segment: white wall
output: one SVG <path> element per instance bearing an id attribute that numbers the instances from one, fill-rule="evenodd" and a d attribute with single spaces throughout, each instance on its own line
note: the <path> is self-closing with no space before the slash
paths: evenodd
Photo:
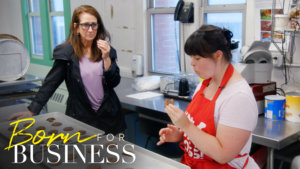
<path id="1" fill-rule="evenodd" d="M 146 0 L 71 0 L 71 12 L 78 6 L 82 4 L 88 4 L 94 6 L 100 13 L 106 27 L 110 33 L 112 38 L 111 46 L 115 47 L 118 53 L 118 61 L 121 71 L 121 75 L 126 76 L 130 76 L 131 72 L 131 55 L 138 54 L 144 56 L 144 72 L 147 72 L 147 66 L 146 37 Z M 22 23 L 21 17 L 20 2 L 19 0 L 1 0 L 0 13 L 0 32 L 3 33 L 12 34 L 23 40 Z M 245 44 L 249 46 L 255 40 L 259 40 L 259 32 L 260 27 L 259 16 L 259 9 L 255 8 L 257 0 L 248 0 L 246 16 Z M 182 31 L 181 30 L 182 37 L 181 48 L 183 48 L 184 41 L 188 36 L 200 26 L 199 17 L 201 12 L 199 8 L 199 1 L 193 1 L 195 9 L 195 23 L 181 25 Z M 300 82 L 299 68 L 290 68 L 291 81 L 290 84 L 298 87 Z M 284 83 L 281 68 L 277 68 L 275 67 L 273 71 L 272 81 L 277 81 L 279 86 Z M 185 62 L 188 71 L 191 71 L 189 57 L 187 56 L 180 62 Z M 30 69 L 31 74 L 40 66 L 36 65 L 34 69 Z"/>
<path id="2" fill-rule="evenodd" d="M 10 34 L 17 37 L 18 38 L 23 41 L 23 37 L 22 24 L 21 12 L 20 1 L 18 0 L 0 0 L 1 3 L 0 8 L 0 34 Z"/>

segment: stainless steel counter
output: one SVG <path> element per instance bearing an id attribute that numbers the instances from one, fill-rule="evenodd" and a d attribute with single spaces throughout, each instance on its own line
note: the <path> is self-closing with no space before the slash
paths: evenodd
<path id="1" fill-rule="evenodd" d="M 148 99 L 143 99 L 143 100 L 127 97 L 127 95 L 131 94 L 140 93 L 132 88 L 133 79 L 127 78 L 122 77 L 121 82 L 115 89 L 116 92 L 121 102 L 123 107 L 133 111 L 138 111 L 139 113 L 143 113 L 147 115 L 151 115 L 157 117 L 162 118 L 165 120 L 170 120 L 166 113 L 164 109 L 164 102 L 166 99 L 170 99 L 171 98 L 166 98 L 162 96 L 150 98 Z M 174 100 L 174 105 L 178 107 L 183 110 L 185 110 L 189 103 L 190 102 L 179 100 Z M 160 93 L 160 91 L 159 90 L 155 90 L 151 92 L 155 92 Z"/>
<path id="2" fill-rule="evenodd" d="M 253 132 L 252 137 L 253 135 L 253 142 L 262 145 L 276 149 L 281 149 L 292 143 L 296 142 L 300 137 L 300 123 L 296 123 L 284 120 L 270 120 L 266 119 L 263 117 L 259 117 L 258 120 L 256 128 Z"/>
<path id="3" fill-rule="evenodd" d="M 283 120 L 279 121 L 269 120 L 265 119 L 263 116 L 259 116 L 256 128 L 252 134 L 253 143 L 254 143 L 268 147 L 268 168 L 273 169 L 273 157 L 274 149 L 281 149 L 299 140 L 300 134 L 300 123 L 295 123 Z M 130 94 L 139 93 L 139 92 L 134 90 L 131 86 L 133 82 L 133 79 L 122 77 L 121 82 L 116 89 L 117 95 L 118 95 L 123 107 L 135 111 L 139 113 L 145 113 L 149 116 L 170 121 L 167 115 L 164 110 L 164 101 L 166 98 L 162 96 L 155 97 L 148 99 L 141 100 L 125 97 Z M 185 110 L 189 102 L 181 100 L 175 100 L 174 104 L 181 109 Z M 160 92 L 157 90 L 153 92 Z"/>
<path id="4" fill-rule="evenodd" d="M 299 141 L 300 135 L 300 123 L 297 123 L 284 120 L 273 120 L 265 119 L 263 116 L 258 118 L 258 120 L 256 128 L 253 132 L 252 135 L 253 142 L 257 144 L 266 146 L 268 148 L 267 151 L 268 155 L 267 166 L 268 169 L 273 169 L 274 167 L 274 151 L 275 149 L 279 150 L 297 141 Z"/>

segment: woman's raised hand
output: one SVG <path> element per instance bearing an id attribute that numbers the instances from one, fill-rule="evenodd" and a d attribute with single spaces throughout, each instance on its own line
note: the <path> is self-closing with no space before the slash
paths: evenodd
<path id="1" fill-rule="evenodd" d="M 104 60 L 108 58 L 109 58 L 110 46 L 108 42 L 104 40 L 99 39 L 98 41 L 97 39 L 97 47 L 101 50 L 102 54 L 102 59 Z"/>
<path id="2" fill-rule="evenodd" d="M 168 124 L 166 128 L 162 128 L 159 132 L 160 140 L 161 141 L 157 142 L 157 145 L 160 145 L 166 142 L 178 142 L 182 140 L 183 136 L 183 132 L 179 130 L 176 126 Z"/>

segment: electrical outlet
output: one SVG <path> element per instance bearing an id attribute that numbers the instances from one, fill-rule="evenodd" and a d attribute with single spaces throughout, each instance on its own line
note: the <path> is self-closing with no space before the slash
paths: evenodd
<path id="1" fill-rule="evenodd" d="M 272 53 L 273 65 L 277 67 L 281 67 L 283 62 L 283 56 L 279 53 L 275 52 L 277 53 Z"/>

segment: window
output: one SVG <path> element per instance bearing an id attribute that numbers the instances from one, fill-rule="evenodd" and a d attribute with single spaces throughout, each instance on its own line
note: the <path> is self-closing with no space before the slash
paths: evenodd
<path id="1" fill-rule="evenodd" d="M 245 4 L 246 2 L 246 0 L 208 0 L 208 5 L 219 5 L 234 4 Z"/>
<path id="2" fill-rule="evenodd" d="M 50 0 L 46 1 L 42 0 L 21 0 L 21 5 L 23 25 L 24 39 L 24 43 L 27 47 L 31 57 L 31 62 L 34 63 L 51 66 L 53 64 L 52 57 L 52 51 L 54 47 L 63 42 L 64 42 L 68 33 L 68 26 L 71 19 L 70 12 L 70 0 Z"/>
<path id="3" fill-rule="evenodd" d="M 39 1 L 37 0 L 31 0 L 29 6 L 29 14 L 30 32 L 30 37 L 32 49 L 31 52 L 32 54 L 37 56 L 40 55 L 40 56 L 43 55 L 42 38 L 38 38 L 42 36 L 41 27 L 40 10 L 39 5 Z"/>
<path id="4" fill-rule="evenodd" d="M 187 71 L 189 70 L 180 70 L 180 67 L 186 69 L 186 65 L 181 65 L 180 60 L 185 60 L 185 58 L 180 58 L 180 53 L 182 53 L 182 45 L 180 45 L 182 39 L 179 32 L 183 31 L 179 29 L 185 26 L 173 20 L 176 3 L 177 4 L 178 0 L 148 0 L 147 16 L 148 42 L 148 67 L 150 72 L 170 74 L 176 74 L 181 72 L 179 71 Z M 194 2 L 194 8 L 200 8 L 202 14 L 199 18 L 203 18 L 203 22 L 200 20 L 194 20 L 195 24 L 203 25 L 203 23 L 215 25 L 220 27 L 224 27 L 232 31 L 234 36 L 233 36 L 232 40 L 239 41 L 239 48 L 232 51 L 233 57 L 232 62 L 233 64 L 241 60 L 241 55 L 240 50 L 244 43 L 245 16 L 246 10 L 246 0 L 204 0 L 203 3 L 198 3 Z M 189 62 L 184 63 L 189 65 Z"/>
<path id="5" fill-rule="evenodd" d="M 222 28 L 226 28 L 232 31 L 233 32 L 233 36 L 232 40 L 237 41 L 239 41 L 239 48 L 236 50 L 232 51 L 233 59 L 232 57 L 232 62 L 235 63 L 240 61 L 241 59 L 241 55 L 240 50 L 242 46 L 244 43 L 243 30 L 244 32 L 245 18 L 244 20 L 246 5 L 246 0 L 230 0 L 232 1 L 224 0 L 207 0 L 204 4 L 203 11 L 204 9 L 204 23 L 218 26 Z"/>
<path id="6" fill-rule="evenodd" d="M 63 10 L 64 12 L 63 5 L 63 1 L 61 0 L 51 0 L 50 7 L 50 12 L 49 14 L 51 18 L 50 22 L 52 30 L 51 33 L 52 44 L 52 48 L 65 41 L 66 36 L 65 35 L 65 28 L 64 19 L 64 15 Z"/>
<path id="7" fill-rule="evenodd" d="M 174 21 L 174 15 L 175 7 L 178 1 L 179 0 L 149 0 L 149 6 L 147 11 L 148 17 L 148 40 L 149 38 L 148 46 L 149 66 L 149 71 L 152 72 L 162 73 L 169 74 L 179 73 L 180 69 L 179 32 L 179 23 L 176 21 Z"/>

